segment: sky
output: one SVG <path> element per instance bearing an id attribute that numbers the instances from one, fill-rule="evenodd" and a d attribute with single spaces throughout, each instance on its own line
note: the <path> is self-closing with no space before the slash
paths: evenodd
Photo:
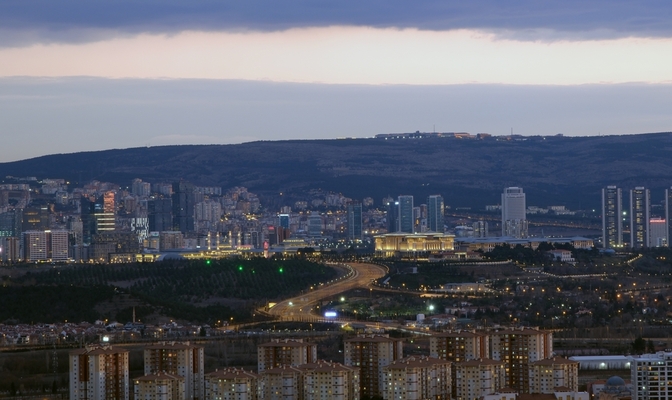
<path id="1" fill-rule="evenodd" d="M 564 134 L 570 136 L 642 133 L 672 131 L 672 73 L 672 5 L 669 1 L 545 0 L 404 1 L 392 0 L 175 1 L 4 0 L 0 4 L 0 163 L 48 154 L 170 144 L 226 144 L 262 140 L 370 137 L 378 133 L 423 131 L 537 135 Z"/>

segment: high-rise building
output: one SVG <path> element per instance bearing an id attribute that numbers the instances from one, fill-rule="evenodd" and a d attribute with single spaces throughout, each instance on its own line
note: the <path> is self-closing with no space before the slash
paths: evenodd
<path id="1" fill-rule="evenodd" d="M 408 233 L 414 233 L 414 227 L 415 223 L 414 214 L 414 206 L 413 202 L 414 200 L 412 195 L 400 195 L 398 198 L 398 231 Z"/>
<path id="2" fill-rule="evenodd" d="M 384 368 L 385 376 L 383 398 L 387 400 L 410 400 L 433 399 L 451 399 L 451 362 L 436 358 L 423 356 L 421 357 L 411 356 L 393 362 Z"/>
<path id="3" fill-rule="evenodd" d="M 20 237 L 22 230 L 22 213 L 20 209 L 14 209 L 4 212 L 0 213 L 0 237 Z"/>
<path id="4" fill-rule="evenodd" d="M 427 221 L 428 219 L 427 227 L 429 231 L 434 232 L 444 232 L 444 201 L 442 196 L 438 195 L 430 195 L 427 201 Z"/>
<path id="5" fill-rule="evenodd" d="M 303 364 L 312 363 L 317 360 L 317 345 L 312 343 L 305 342 L 301 339 L 274 339 L 270 342 L 259 345 L 257 353 L 258 357 L 258 372 L 262 372 L 267 369 L 285 365 L 295 366 Z"/>
<path id="6" fill-rule="evenodd" d="M 556 357 L 548 359 L 541 360 L 531 363 L 529 371 L 530 393 L 551 394 L 555 393 L 557 387 L 565 387 L 574 392 L 578 391 L 578 373 L 579 363 L 563 358 Z"/>
<path id="7" fill-rule="evenodd" d="M 151 184 L 148 182 L 144 182 L 140 179 L 135 178 L 132 183 L 131 191 L 135 196 L 142 197 L 146 197 L 150 195 L 151 191 Z"/>
<path id="8" fill-rule="evenodd" d="M 501 361 L 505 364 L 506 372 L 506 381 L 505 385 L 516 390 L 520 393 L 530 393 L 529 379 L 531 363 L 550 358 L 553 351 L 552 332 L 529 328 L 512 328 L 495 331 L 490 333 L 490 359 Z"/>
<path id="9" fill-rule="evenodd" d="M 506 368 L 503 362 L 490 359 L 482 358 L 453 364 L 452 368 L 456 370 L 455 375 L 456 379 L 452 384 L 457 388 L 456 393 L 455 400 L 471 400 L 478 399 L 485 395 L 493 393 L 506 386 Z"/>
<path id="10" fill-rule="evenodd" d="M 20 238 L 16 237 L 0 237 L 0 262 L 9 262 L 11 263 L 20 261 L 22 259 Z"/>
<path id="11" fill-rule="evenodd" d="M 134 400 L 181 400 L 185 399 L 184 378 L 179 376 L 163 372 L 144 376 L 134 379 Z"/>
<path id="12" fill-rule="evenodd" d="M 391 338 L 387 335 L 361 335 L 344 341 L 344 364 L 348 366 L 360 367 L 360 396 L 365 397 L 382 396 L 384 391 L 385 367 L 391 363 L 403 357 L 403 348 L 401 340 Z"/>
<path id="13" fill-rule="evenodd" d="M 618 248 L 623 246 L 622 218 L 622 196 L 621 189 L 614 186 L 608 186 L 602 189 L 602 244 L 603 248 Z"/>
<path id="14" fill-rule="evenodd" d="M 214 371 L 205 375 L 205 399 L 236 400 L 256 400 L 260 399 L 260 376 L 255 373 L 236 368 L 226 368 L 226 369 Z"/>
<path id="15" fill-rule="evenodd" d="M 650 195 L 649 190 L 643 187 L 634 187 L 636 188 L 630 191 L 630 228 L 631 236 L 630 245 L 632 249 L 636 249 L 648 247 L 650 230 L 649 224 L 650 218 Z"/>
<path id="16" fill-rule="evenodd" d="M 473 331 L 463 330 L 459 331 L 445 332 L 436 334 L 430 337 L 430 356 L 433 357 L 457 363 L 477 359 L 487 358 L 489 355 L 489 335 Z M 451 379 L 454 383 L 456 379 L 456 368 L 451 368 Z M 457 388 L 454 384 L 452 387 L 452 397 L 457 397 Z"/>
<path id="17" fill-rule="evenodd" d="M 649 222 L 650 233 L 649 236 L 649 247 L 668 247 L 668 229 L 667 220 L 660 218 L 651 218 Z"/>
<path id="18" fill-rule="evenodd" d="M 323 221 L 322 216 L 320 216 L 318 212 L 312 212 L 308 217 L 308 236 L 314 238 L 321 237 L 322 235 Z"/>
<path id="19" fill-rule="evenodd" d="M 489 226 L 487 221 L 480 220 L 473 223 L 472 227 L 473 229 L 473 236 L 476 238 L 483 238 L 488 237 L 489 233 Z"/>
<path id="20" fill-rule="evenodd" d="M 163 372 L 184 378 L 184 389 L 186 398 L 191 399 L 204 399 L 204 349 L 201 347 L 194 346 L 187 342 L 182 343 L 172 342 L 165 342 L 152 345 L 144 349 L 144 372 L 146 376 Z"/>
<path id="21" fill-rule="evenodd" d="M 387 229 L 388 233 L 392 233 L 399 232 L 399 228 L 398 224 L 399 220 L 398 218 L 399 210 L 399 202 L 397 201 L 389 200 L 386 204 L 386 213 Z"/>
<path id="22" fill-rule="evenodd" d="M 278 215 L 279 221 L 279 226 L 285 229 L 289 230 L 290 228 L 290 215 L 288 214 L 280 214 Z"/>
<path id="23" fill-rule="evenodd" d="M 303 372 L 302 381 L 302 388 L 303 400 L 360 400 L 359 389 L 360 384 L 359 377 L 359 370 L 353 367 L 349 367 L 335 362 L 320 361 L 313 363 L 304 364 L 295 367 Z"/>
<path id="24" fill-rule="evenodd" d="M 261 377 L 261 394 L 260 398 L 263 400 L 291 400 L 303 398 L 303 371 L 295 367 L 287 365 L 282 365 L 284 366 L 267 369 L 260 373 Z"/>
<path id="25" fill-rule="evenodd" d="M 641 400 L 666 399 L 672 398 L 672 386 L 667 384 L 668 378 L 672 373 L 672 352 L 661 352 L 653 354 L 647 354 L 637 357 L 630 357 L 631 381 L 633 388 L 632 399 Z"/>
<path id="26" fill-rule="evenodd" d="M 184 233 L 194 231 L 194 207 L 196 202 L 195 193 L 195 186 L 189 182 L 183 181 L 173 183 L 172 193 L 173 221 L 173 229 Z"/>
<path id="27" fill-rule="evenodd" d="M 89 346 L 74 351 L 69 354 L 70 366 L 69 370 L 70 380 L 70 400 L 107 400 L 112 399 L 129 400 L 129 351 L 120 348 L 109 346 Z"/>
<path id="28" fill-rule="evenodd" d="M 154 198 L 147 201 L 147 210 L 149 222 L 149 231 L 151 232 L 172 231 L 172 200 L 169 198 Z"/>
<path id="29" fill-rule="evenodd" d="M 41 231 L 31 230 L 29 231 L 23 232 L 23 245 L 24 253 L 23 258 L 26 262 L 45 261 L 48 259 L 48 244 L 46 231 Z"/>
<path id="30" fill-rule="evenodd" d="M 106 192 L 106 195 L 93 201 L 83 196 L 80 201 L 82 226 L 82 239 L 85 244 L 91 244 L 93 235 L 102 233 L 115 231 L 116 227 L 116 219 L 114 211 L 109 211 L 114 209 L 114 198 L 109 196 Z M 106 206 L 108 211 L 105 211 Z"/>
<path id="31" fill-rule="evenodd" d="M 347 204 L 347 217 L 348 239 L 353 240 L 362 240 L 362 204 L 358 202 L 351 202 Z"/>
<path id="32" fill-rule="evenodd" d="M 516 187 L 510 187 L 504 189 L 501 199 L 502 221 L 502 236 L 507 236 L 517 238 L 524 238 L 528 236 L 528 226 L 526 218 L 526 198 L 522 188 Z"/>
<path id="33" fill-rule="evenodd" d="M 27 207 L 23 210 L 22 221 L 22 231 L 35 230 L 45 230 L 49 229 L 49 210 L 47 205 L 35 205 Z"/>

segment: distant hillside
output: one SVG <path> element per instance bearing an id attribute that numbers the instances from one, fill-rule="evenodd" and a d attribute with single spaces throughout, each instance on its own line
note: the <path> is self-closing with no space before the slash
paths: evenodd
<path id="1" fill-rule="evenodd" d="M 642 185 L 651 188 L 654 203 L 661 200 L 663 188 L 672 186 L 672 133 L 591 137 L 532 137 L 517 141 L 434 138 L 428 139 L 372 139 L 254 142 L 236 145 L 171 146 L 52 155 L 21 161 L 0 164 L 0 176 L 62 177 L 74 182 L 86 182 L 94 179 L 127 185 L 136 177 L 149 181 L 171 181 L 177 178 L 184 178 L 197 184 L 230 187 L 240 185 L 262 195 L 275 206 L 282 202 L 289 203 L 304 196 L 310 189 L 332 190 L 354 198 L 373 196 L 377 204 L 384 195 L 412 194 L 420 198 L 433 193 L 442 194 L 450 206 L 497 204 L 502 188 L 509 186 L 522 186 L 528 195 L 528 205 L 566 204 L 574 208 L 599 206 L 600 188 L 611 183 L 626 188 Z M 282 191 L 284 200 L 271 200 Z"/>

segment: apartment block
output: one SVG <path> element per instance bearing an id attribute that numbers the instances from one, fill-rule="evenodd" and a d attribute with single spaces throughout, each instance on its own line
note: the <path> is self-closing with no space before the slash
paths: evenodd
<path id="1" fill-rule="evenodd" d="M 128 362 L 129 352 L 121 348 L 109 346 L 89 346 L 74 351 L 69 354 L 70 370 L 69 368 L 70 391 L 69 400 L 103 400 L 110 399 L 129 400 L 129 366 Z"/>
<path id="2" fill-rule="evenodd" d="M 473 400 L 498 391 L 506 386 L 506 367 L 503 362 L 489 359 L 477 359 L 454 364 L 453 367 L 456 371 L 455 376 L 456 378 L 453 384 L 456 388 L 456 393 L 455 400 Z"/>
<path id="3" fill-rule="evenodd" d="M 576 392 L 578 389 L 578 373 L 579 363 L 565 358 L 554 357 L 553 358 L 536 361 L 531 363 L 529 371 L 529 375 L 530 393 L 541 394 L 551 394 L 556 392 L 558 388 L 562 388 L 566 390 Z"/>
<path id="4" fill-rule="evenodd" d="M 391 338 L 387 335 L 361 335 L 344 341 L 344 361 L 345 365 L 360 368 L 360 395 L 370 397 L 377 396 L 381 396 L 384 391 L 385 367 L 391 363 L 403 357 L 403 349 L 401 340 Z"/>
<path id="5" fill-rule="evenodd" d="M 258 372 L 260 373 L 267 369 L 285 365 L 294 366 L 310 363 L 317 361 L 317 345 L 312 343 L 304 342 L 303 339 L 274 339 L 270 342 L 258 345 Z"/>
<path id="6" fill-rule="evenodd" d="M 360 384 L 359 369 L 354 367 L 349 367 L 339 363 L 323 361 L 317 361 L 319 362 L 300 365 L 296 368 L 303 372 L 302 383 L 303 400 L 360 400 L 359 388 Z"/>
<path id="7" fill-rule="evenodd" d="M 144 351 L 144 371 L 145 375 L 157 374 L 163 372 L 184 378 L 185 398 L 197 400 L 204 398 L 204 349 L 201 347 L 194 346 L 187 342 L 162 342 L 146 347 Z"/>
<path id="8" fill-rule="evenodd" d="M 415 357 L 411 356 L 395 361 L 384 367 L 385 375 L 382 397 L 386 400 L 421 400 L 425 399 L 442 400 L 451 399 L 451 362 L 431 357 Z"/>
<path id="9" fill-rule="evenodd" d="M 260 376 L 255 373 L 236 368 L 228 368 L 223 370 L 217 370 L 211 373 L 205 375 L 205 399 L 220 400 L 257 400 L 261 398 L 260 395 L 263 391 Z"/>
<path id="10" fill-rule="evenodd" d="M 145 375 L 134 380 L 134 400 L 186 400 L 185 394 L 184 378 L 179 376 L 174 375 L 163 372 L 156 373 L 158 374 Z"/>

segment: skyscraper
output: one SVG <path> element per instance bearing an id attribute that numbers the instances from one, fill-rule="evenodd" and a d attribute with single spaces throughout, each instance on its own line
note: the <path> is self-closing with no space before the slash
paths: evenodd
<path id="1" fill-rule="evenodd" d="M 172 230 L 172 202 L 170 198 L 154 198 L 156 199 L 151 199 L 147 202 L 149 226 L 149 231 L 154 232 L 168 231 Z"/>
<path id="2" fill-rule="evenodd" d="M 399 205 L 398 201 L 388 201 L 386 204 L 387 232 L 390 233 L 399 232 L 398 221 L 398 211 Z"/>
<path id="3" fill-rule="evenodd" d="M 632 249 L 635 249 L 648 247 L 650 230 L 649 224 L 650 218 L 650 195 L 649 190 L 642 187 L 634 187 L 636 188 L 630 191 L 630 226 L 631 236 L 630 245 Z"/>
<path id="4" fill-rule="evenodd" d="M 400 195 L 398 198 L 398 210 L 399 214 L 398 220 L 399 232 L 414 233 L 414 217 L 413 208 L 414 210 L 413 201 L 413 195 Z"/>
<path id="5" fill-rule="evenodd" d="M 621 189 L 614 186 L 608 186 L 602 189 L 602 232 L 603 230 L 602 244 L 603 248 L 609 248 L 622 247 L 623 243 L 622 236 L 622 196 Z"/>
<path id="6" fill-rule="evenodd" d="M 347 206 L 347 217 L 348 239 L 353 240 L 362 240 L 362 204 L 358 202 L 350 202 Z"/>
<path id="7" fill-rule="evenodd" d="M 528 227 L 526 219 L 526 198 L 522 188 L 516 187 L 510 187 L 504 189 L 501 199 L 502 221 L 502 236 L 508 236 L 518 238 L 523 238 L 528 236 Z"/>
<path id="8" fill-rule="evenodd" d="M 193 184 L 185 181 L 173 182 L 172 208 L 173 207 L 173 229 L 184 233 L 194 231 L 195 226 L 194 222 L 195 188 Z"/>
<path id="9" fill-rule="evenodd" d="M 444 201 L 442 196 L 438 195 L 430 195 L 427 201 L 427 217 L 428 221 L 427 226 L 430 232 L 444 232 Z"/>

